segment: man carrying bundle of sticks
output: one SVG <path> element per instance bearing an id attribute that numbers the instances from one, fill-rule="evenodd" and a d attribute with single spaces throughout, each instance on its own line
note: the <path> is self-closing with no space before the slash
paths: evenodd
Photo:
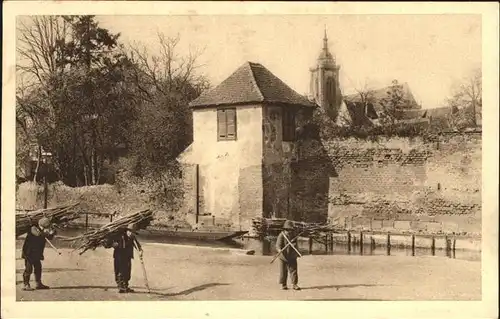
<path id="1" fill-rule="evenodd" d="M 134 292 L 134 290 L 128 287 L 131 276 L 132 259 L 134 258 L 134 248 L 138 250 L 141 257 L 142 257 L 143 250 L 134 233 L 136 229 L 135 224 L 131 224 L 122 232 L 118 233 L 118 235 L 108 239 L 104 246 L 106 248 L 114 247 L 113 259 L 114 257 L 114 267 L 115 279 L 120 293 Z"/>
<path id="2" fill-rule="evenodd" d="M 39 220 L 38 225 L 33 225 L 27 235 L 22 248 L 22 257 L 25 261 L 25 270 L 23 274 L 23 279 L 24 285 L 23 290 L 28 291 L 32 291 L 33 289 L 30 285 L 30 281 L 31 273 L 34 272 L 36 284 L 35 289 L 49 289 L 49 287 L 41 283 L 42 271 L 42 266 L 41 261 L 44 260 L 44 252 L 46 241 L 51 239 L 55 236 L 55 232 L 49 219 L 45 217 L 43 217 Z"/>
<path id="3" fill-rule="evenodd" d="M 287 290 L 287 278 L 288 272 L 290 273 L 292 285 L 294 290 L 300 290 L 300 287 L 298 285 L 298 272 L 297 259 L 300 255 L 298 251 L 297 244 L 297 239 L 295 238 L 294 231 L 293 223 L 287 219 L 284 224 L 282 232 L 278 236 L 276 244 L 276 248 L 278 252 L 280 252 L 279 256 L 280 262 L 280 273 L 279 282 L 281 285 L 283 290 Z"/>

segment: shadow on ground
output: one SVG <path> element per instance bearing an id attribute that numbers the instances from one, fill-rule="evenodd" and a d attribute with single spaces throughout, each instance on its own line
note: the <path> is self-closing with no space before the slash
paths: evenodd
<path id="1" fill-rule="evenodd" d="M 59 272 L 76 271 L 84 271 L 84 269 L 76 268 L 43 268 L 42 271 L 44 273 L 52 273 Z M 24 271 L 24 269 L 16 269 L 16 274 L 22 274 Z"/>
<path id="2" fill-rule="evenodd" d="M 344 285 L 327 285 L 319 286 L 303 287 L 302 290 L 315 290 L 334 289 L 347 288 L 366 287 L 383 286 L 385 285 L 367 284 L 348 284 Z"/>
<path id="3" fill-rule="evenodd" d="M 208 288 L 219 286 L 226 286 L 230 284 L 224 283 L 210 283 L 201 285 L 176 293 L 164 294 L 164 296 L 173 296 L 188 295 L 192 293 L 204 290 Z"/>
<path id="4" fill-rule="evenodd" d="M 230 285 L 225 283 L 208 283 L 190 288 L 180 292 L 174 293 L 163 293 L 153 290 L 151 292 L 143 291 L 135 291 L 134 294 L 147 294 L 154 295 L 162 297 L 170 297 L 175 296 L 188 295 L 192 293 L 204 290 L 208 288 L 219 286 L 225 286 Z M 112 291 L 117 289 L 116 286 L 89 286 L 82 285 L 78 286 L 68 286 L 50 287 L 54 290 L 77 289 L 102 289 L 106 291 L 110 290 Z M 164 290 L 166 289 L 161 289 Z"/>

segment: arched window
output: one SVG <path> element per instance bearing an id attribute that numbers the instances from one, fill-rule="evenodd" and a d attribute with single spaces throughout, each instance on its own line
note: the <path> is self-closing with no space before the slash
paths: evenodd
<path id="1" fill-rule="evenodd" d="M 336 96 L 335 91 L 335 81 L 333 77 L 331 76 L 329 76 L 326 81 L 325 95 L 327 103 L 330 106 L 334 106 L 335 104 L 335 100 Z"/>

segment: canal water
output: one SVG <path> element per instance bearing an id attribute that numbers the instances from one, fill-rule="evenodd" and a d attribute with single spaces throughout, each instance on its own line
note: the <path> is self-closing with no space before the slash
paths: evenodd
<path id="1" fill-rule="evenodd" d="M 442 257 L 466 260 L 477 261 L 481 261 L 481 252 L 477 251 L 457 249 L 455 252 L 437 248 L 433 250 L 429 248 L 415 248 L 414 252 L 410 247 L 404 247 L 394 246 L 389 248 L 382 246 L 378 246 L 374 247 L 369 244 L 364 244 L 363 249 L 358 245 L 353 245 L 349 248 L 345 243 L 334 243 L 328 246 L 328 251 L 324 244 L 313 241 L 312 247 L 309 247 L 309 243 L 306 239 L 305 241 L 298 241 L 298 246 L 299 252 L 303 255 L 334 255 L 391 256 L 438 256 Z M 224 248 L 233 248 L 249 250 L 254 250 L 256 255 L 262 255 L 269 256 L 277 254 L 275 247 L 275 240 L 262 240 L 251 238 L 240 238 L 228 241 L 203 241 L 199 240 L 174 237 L 166 237 L 159 234 L 141 230 L 138 236 L 139 240 L 143 243 L 159 243 L 183 245 Z M 74 237 L 82 234 L 84 229 L 65 229 L 57 231 L 59 235 L 67 237 Z M 71 246 L 70 242 L 61 240 L 56 238 L 52 241 L 57 248 L 76 248 Z M 23 239 L 18 237 L 17 246 L 21 246 Z"/>
<path id="2" fill-rule="evenodd" d="M 462 250 L 448 251 L 444 249 L 434 249 L 434 252 L 429 248 L 415 248 L 414 252 L 410 247 L 390 247 L 388 250 L 387 247 L 379 246 L 373 247 L 366 243 L 361 250 L 360 245 L 353 245 L 349 248 L 347 244 L 343 243 L 334 243 L 326 249 L 324 244 L 313 242 L 311 252 L 309 249 L 309 244 L 307 240 L 297 242 L 299 252 L 303 255 L 350 255 L 373 256 L 439 256 L 449 258 L 476 261 L 481 261 L 481 251 Z M 245 249 L 252 249 L 256 251 L 256 254 L 263 255 L 276 255 L 275 240 L 266 240 L 262 241 L 254 239 L 241 239 L 235 241 Z"/>

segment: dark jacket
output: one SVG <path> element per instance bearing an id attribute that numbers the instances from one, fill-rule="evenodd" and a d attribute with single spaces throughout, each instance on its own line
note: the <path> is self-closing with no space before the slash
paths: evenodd
<path id="1" fill-rule="evenodd" d="M 42 231 L 38 226 L 32 226 L 25 239 L 22 249 L 22 258 L 32 261 L 40 260 L 44 260 L 44 251 L 46 242 L 46 238 L 50 240 L 55 236 L 55 230 L 51 230 L 46 232 Z"/>
<path id="2" fill-rule="evenodd" d="M 114 249 L 113 258 L 121 258 L 134 259 L 134 248 L 138 249 L 139 251 L 143 249 L 133 234 L 130 238 L 126 233 L 127 232 L 123 232 L 116 236 L 108 239 L 104 245 L 107 249 L 113 247 Z"/>
<path id="3" fill-rule="evenodd" d="M 280 259 L 287 262 L 292 260 L 296 260 L 298 256 L 297 252 L 293 249 L 292 245 L 288 245 L 287 247 L 279 256 Z M 279 251 L 288 244 L 288 241 L 286 240 L 284 232 L 282 232 L 277 236 L 276 247 L 277 251 Z M 295 235 L 292 234 L 287 236 L 288 240 L 290 240 L 295 248 L 296 249 L 298 250 L 297 243 L 297 239 L 294 239 Z"/>

